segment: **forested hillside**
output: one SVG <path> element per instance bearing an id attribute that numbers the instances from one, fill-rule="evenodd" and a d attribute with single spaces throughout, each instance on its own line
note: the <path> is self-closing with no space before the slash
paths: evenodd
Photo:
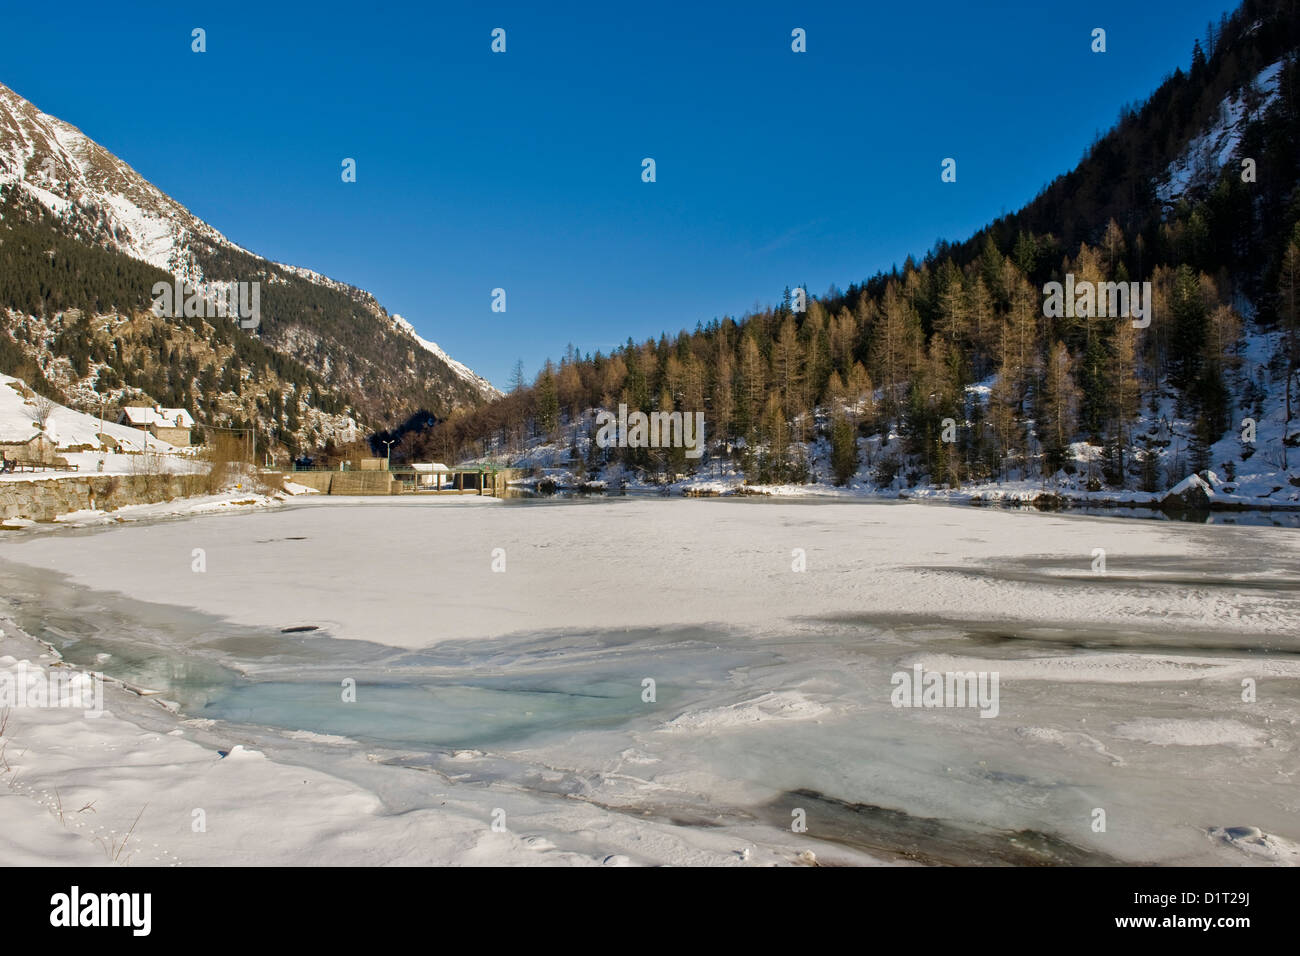
<path id="1" fill-rule="evenodd" d="M 190 410 L 201 423 L 259 430 L 258 447 L 264 452 L 274 444 L 290 453 L 327 442 L 344 443 L 357 439 L 355 414 L 344 397 L 301 363 L 270 348 L 229 320 L 155 316 L 150 310 L 153 283 L 174 281 L 164 270 L 86 241 L 51 213 L 10 186 L 0 188 L 0 369 L 25 380 L 40 393 L 88 411 L 97 411 L 102 400 L 110 407 L 141 399 Z"/>
<path id="2" fill-rule="evenodd" d="M 457 415 L 437 428 L 418 452 L 446 458 L 492 454 L 508 458 L 540 440 L 567 448 L 574 464 L 587 471 L 612 461 L 654 474 L 733 465 L 758 482 L 863 481 L 886 487 L 1078 477 L 1089 486 L 1160 491 L 1201 469 L 1286 471 L 1300 435 L 1292 419 L 1297 357 L 1295 284 L 1300 278 L 1300 119 L 1295 52 L 1300 43 L 1297 12 L 1252 0 L 1194 44 L 1189 71 L 1178 70 L 1143 104 L 1124 108 L 1116 127 L 1093 144 L 1076 169 L 1052 182 L 1029 205 L 958 244 L 946 243 L 862 283 L 810 297 L 799 312 L 797 290 L 786 289 L 779 305 L 738 319 L 683 316 L 695 329 L 593 355 L 569 353 L 501 401 Z M 622 404 L 639 410 L 705 411 L 710 449 L 699 463 L 674 450 L 595 448 L 592 410 Z M 1152 309 L 1149 326 L 1122 316 L 1071 317 L 1047 314 L 1045 286 L 1070 276 L 1077 282 L 1150 282 Z"/>

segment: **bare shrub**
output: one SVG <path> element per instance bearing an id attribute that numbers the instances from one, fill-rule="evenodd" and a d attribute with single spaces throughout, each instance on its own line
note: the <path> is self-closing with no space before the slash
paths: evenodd
<path id="1" fill-rule="evenodd" d="M 262 472 L 258 471 L 253 474 L 251 481 L 252 490 L 261 495 L 270 496 L 284 492 L 285 475 L 277 472 Z"/>
<path id="2" fill-rule="evenodd" d="M 40 430 L 44 433 L 50 417 L 57 404 L 52 398 L 35 393 L 32 403 L 33 407 L 33 417 Z"/>
<path id="3" fill-rule="evenodd" d="M 234 433 L 225 431 L 213 431 L 201 455 L 201 459 L 209 464 L 204 489 L 206 493 L 215 494 L 237 480 L 244 473 L 248 455 L 247 442 Z"/>

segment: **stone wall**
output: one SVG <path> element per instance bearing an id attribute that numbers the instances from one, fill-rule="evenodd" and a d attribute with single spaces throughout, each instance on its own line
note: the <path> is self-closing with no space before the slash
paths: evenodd
<path id="1" fill-rule="evenodd" d="M 16 518 L 24 518 L 39 521 L 52 521 L 59 515 L 74 511 L 96 509 L 111 511 L 127 505 L 157 503 L 204 493 L 206 475 L 97 475 L 55 478 L 46 480 L 0 482 L 0 521 Z"/>
<path id="2" fill-rule="evenodd" d="M 388 495 L 393 493 L 391 473 L 384 471 L 341 471 L 333 473 L 329 491 L 330 495 Z"/>
<path id="3" fill-rule="evenodd" d="M 303 471 L 289 473 L 284 476 L 286 480 L 311 488 L 322 494 L 330 493 L 330 487 L 334 472 L 324 471 Z"/>
<path id="4" fill-rule="evenodd" d="M 386 471 L 305 471 L 288 473 L 283 476 L 284 480 L 290 481 L 312 488 L 321 494 L 336 495 L 389 495 L 394 493 L 392 474 Z"/>

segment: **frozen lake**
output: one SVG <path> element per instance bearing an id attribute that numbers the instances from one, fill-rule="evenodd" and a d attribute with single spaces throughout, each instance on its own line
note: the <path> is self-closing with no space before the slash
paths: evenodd
<path id="1" fill-rule="evenodd" d="M 180 706 L 181 721 L 142 704 L 119 706 L 126 724 L 202 747 L 209 760 L 239 744 L 281 766 L 308 768 L 374 801 L 350 821 L 371 862 L 405 862 L 423 837 L 431 861 L 712 863 L 793 862 L 805 849 L 830 862 L 1051 863 L 1298 863 L 1294 794 L 1300 681 L 1300 549 L 1292 529 L 1205 526 L 914 504 L 616 499 L 534 504 L 320 499 L 274 511 L 22 536 L 0 546 L 0 612 L 74 662 L 160 693 Z M 918 673 L 997 675 L 997 706 L 896 706 L 899 682 Z M 162 787 L 174 771 L 86 759 L 48 775 L 90 789 Z M 167 844 L 188 862 L 224 862 L 250 850 L 181 833 Z M 276 795 L 239 793 L 255 774 L 226 793 L 256 827 L 283 810 Z M 293 842 L 262 847 L 279 863 L 312 858 Z M 187 807 L 156 802 L 159 833 Z M 300 813 L 338 825 L 335 800 Z M 488 827 L 499 808 L 510 837 Z"/>

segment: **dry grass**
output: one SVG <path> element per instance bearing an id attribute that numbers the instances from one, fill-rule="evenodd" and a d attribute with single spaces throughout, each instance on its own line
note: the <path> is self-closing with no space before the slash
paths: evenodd
<path id="1" fill-rule="evenodd" d="M 138 823 L 148 805 L 146 802 L 125 835 L 119 840 L 112 836 L 107 839 L 100 837 L 96 838 L 104 848 L 110 860 L 115 863 L 128 864 L 130 860 L 131 854 L 124 855 L 130 840 Z"/>
<path id="2" fill-rule="evenodd" d="M 58 817 L 61 824 L 66 828 L 67 824 L 67 815 L 70 811 L 65 809 L 63 805 L 60 791 L 56 788 L 55 793 L 55 806 L 51 812 Z M 95 801 L 89 801 L 80 808 L 75 813 L 96 812 L 94 806 Z"/>

